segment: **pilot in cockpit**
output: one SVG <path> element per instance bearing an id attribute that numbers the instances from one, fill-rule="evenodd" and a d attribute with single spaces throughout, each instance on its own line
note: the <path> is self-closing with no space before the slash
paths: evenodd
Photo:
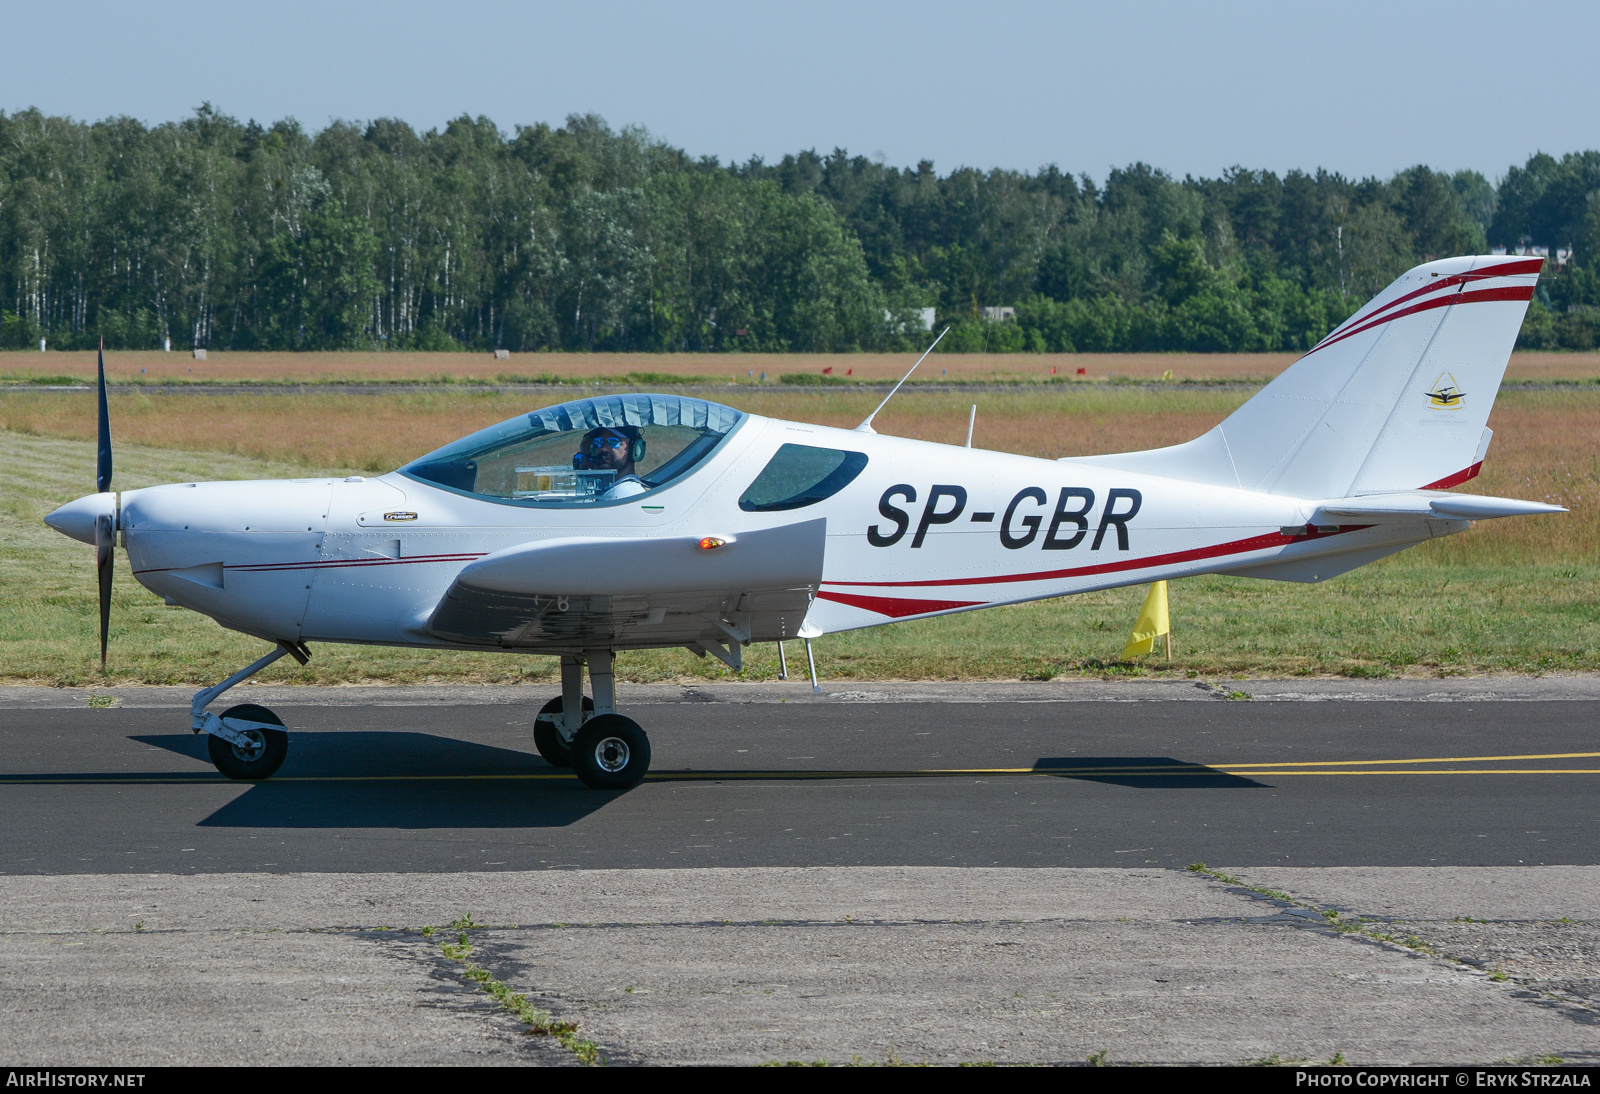
<path id="1" fill-rule="evenodd" d="M 645 441 L 638 427 L 626 425 L 615 427 L 597 427 L 584 434 L 579 451 L 574 457 L 574 467 L 581 470 L 615 471 L 615 477 L 607 490 L 600 495 L 602 500 L 615 500 L 646 492 L 648 488 L 636 473 L 635 463 L 645 454 Z"/>

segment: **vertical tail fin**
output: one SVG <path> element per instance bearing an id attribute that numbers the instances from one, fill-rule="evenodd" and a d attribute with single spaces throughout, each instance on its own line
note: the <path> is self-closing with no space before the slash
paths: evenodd
<path id="1" fill-rule="evenodd" d="M 1209 433 L 1187 444 L 1146 452 L 1087 458 L 1086 462 L 1186 480 L 1305 498 L 1329 498 L 1454 485 L 1475 475 L 1488 439 L 1486 423 L 1544 260 L 1501 256 L 1447 258 L 1416 267 L 1399 278 Z"/>

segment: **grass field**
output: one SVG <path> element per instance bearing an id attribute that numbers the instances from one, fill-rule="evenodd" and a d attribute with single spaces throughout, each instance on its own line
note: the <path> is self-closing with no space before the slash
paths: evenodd
<path id="1" fill-rule="evenodd" d="M 211 352 L 204 362 L 179 352 L 108 351 L 107 376 L 117 382 L 291 382 L 295 383 L 461 381 L 621 381 L 631 375 L 648 384 L 648 377 L 696 378 L 715 383 L 757 383 L 764 373 L 774 385 L 780 376 L 793 373 L 819 374 L 831 367 L 835 379 L 880 382 L 898 380 L 915 360 L 915 354 L 514 354 L 502 361 L 487 353 L 334 352 L 294 353 Z M 1007 383 L 1075 379 L 1081 367 L 1087 380 L 1158 380 L 1168 373 L 1177 381 L 1264 380 L 1276 375 L 1296 359 L 1294 354 L 937 354 L 922 364 L 912 382 Z M 51 378 L 91 379 L 95 374 L 95 353 L 0 351 L 0 381 L 25 382 Z M 1513 355 L 1507 378 L 1514 382 L 1600 380 L 1600 353 L 1520 353 Z"/>
<path id="2" fill-rule="evenodd" d="M 1600 654 L 1600 389 L 1506 391 L 1490 419 L 1497 434 L 1483 475 L 1464 490 L 1552 501 L 1574 510 L 1557 517 L 1490 522 L 1315 587 L 1212 577 L 1172 585 L 1176 654 L 1173 662 L 1117 663 L 1144 587 L 825 637 L 816 643 L 820 671 L 829 679 L 1041 678 L 1078 673 L 1433 675 L 1490 672 L 1594 671 Z M 465 390 L 443 394 L 171 396 L 117 395 L 111 403 L 121 489 L 155 482 L 384 471 L 468 431 L 528 409 L 528 398 Z M 92 488 L 94 417 L 92 396 L 17 390 L 0 396 L 0 623 L 0 682 L 100 684 L 95 644 L 93 552 L 43 527 L 44 512 Z M 882 431 L 959 444 L 971 402 L 979 402 L 977 445 L 1047 457 L 1148 447 L 1187 439 L 1209 428 L 1249 394 L 1235 390 L 1068 387 L 981 394 L 906 392 L 876 422 Z M 196 683 L 211 682 L 258 655 L 261 645 L 184 610 L 167 608 L 133 581 L 120 558 L 109 682 Z M 274 666 L 263 679 L 308 682 L 551 681 L 553 658 L 320 646 L 309 668 Z M 854 426 L 878 400 L 869 392 L 740 390 L 720 397 L 746 410 L 835 425 Z M 674 650 L 623 655 L 618 673 L 630 681 L 730 676 L 720 664 Z M 771 647 L 747 650 L 745 678 L 773 678 L 777 659 Z"/>

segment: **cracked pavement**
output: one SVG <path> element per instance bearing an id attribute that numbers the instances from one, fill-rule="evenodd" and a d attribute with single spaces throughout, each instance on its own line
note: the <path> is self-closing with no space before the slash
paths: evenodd
<path id="1" fill-rule="evenodd" d="M 310 1063 L 575 1064 L 550 1037 L 530 1036 L 440 952 L 456 932 L 419 933 L 472 912 L 474 960 L 600 1045 L 608 1063 L 750 1064 L 771 1061 L 1076 1063 L 1102 1051 L 1109 1062 L 1234 1063 L 1263 1059 L 1384 1063 L 1488 1063 L 1548 1058 L 1600 1063 L 1600 930 L 1594 910 L 1600 867 L 1226 869 L 1246 885 L 1286 892 L 1291 904 L 1190 871 L 901 867 L 786 868 L 532 871 L 465 874 L 284 874 L 8 876 L 0 879 L 0 1045 L 14 1064 Z M 1410 946 L 1331 929 L 1322 908 L 1367 918 L 1366 929 L 1417 940 Z"/>

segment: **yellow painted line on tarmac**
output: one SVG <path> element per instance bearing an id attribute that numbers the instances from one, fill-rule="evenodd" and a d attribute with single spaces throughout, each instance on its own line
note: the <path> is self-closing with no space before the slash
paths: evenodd
<path id="1" fill-rule="evenodd" d="M 725 781 L 842 780 L 971 777 L 1156 777 L 1366 775 L 1600 775 L 1600 768 L 1528 767 L 1505 768 L 1414 768 L 1401 765 L 1599 757 L 1600 753 L 1569 753 L 1505 757 L 1469 757 L 1396 760 L 1325 761 L 1230 765 L 1197 763 L 1155 766 L 866 770 L 657 771 L 647 775 L 647 781 Z M 511 782 L 572 780 L 576 777 L 569 771 L 547 773 L 283 776 L 262 781 L 270 784 L 300 783 Z M 208 772 L 137 776 L 103 775 L 55 775 L 0 777 L 0 785 L 251 785 Z"/>
<path id="2" fill-rule="evenodd" d="M 1412 769 L 1386 770 L 1371 769 L 1353 770 L 1283 770 L 1263 771 L 1252 769 L 1214 768 L 1218 772 L 1241 776 L 1253 775 L 1268 776 L 1351 775 L 1484 775 L 1551 774 L 1600 774 L 1600 769 L 1531 768 L 1523 769 L 1485 769 L 1481 768 L 1416 770 Z"/>
<path id="3" fill-rule="evenodd" d="M 1252 770 L 1271 768 L 1294 768 L 1324 766 L 1351 766 L 1366 765 L 1501 762 L 1553 759 L 1567 759 L 1600 757 L 1600 752 L 1574 752 L 1570 753 L 1433 758 L 1364 760 L 1275 762 L 1254 764 L 1226 765 L 1214 764 L 1210 766 L 1220 769 L 1233 766 L 1247 767 Z"/>

